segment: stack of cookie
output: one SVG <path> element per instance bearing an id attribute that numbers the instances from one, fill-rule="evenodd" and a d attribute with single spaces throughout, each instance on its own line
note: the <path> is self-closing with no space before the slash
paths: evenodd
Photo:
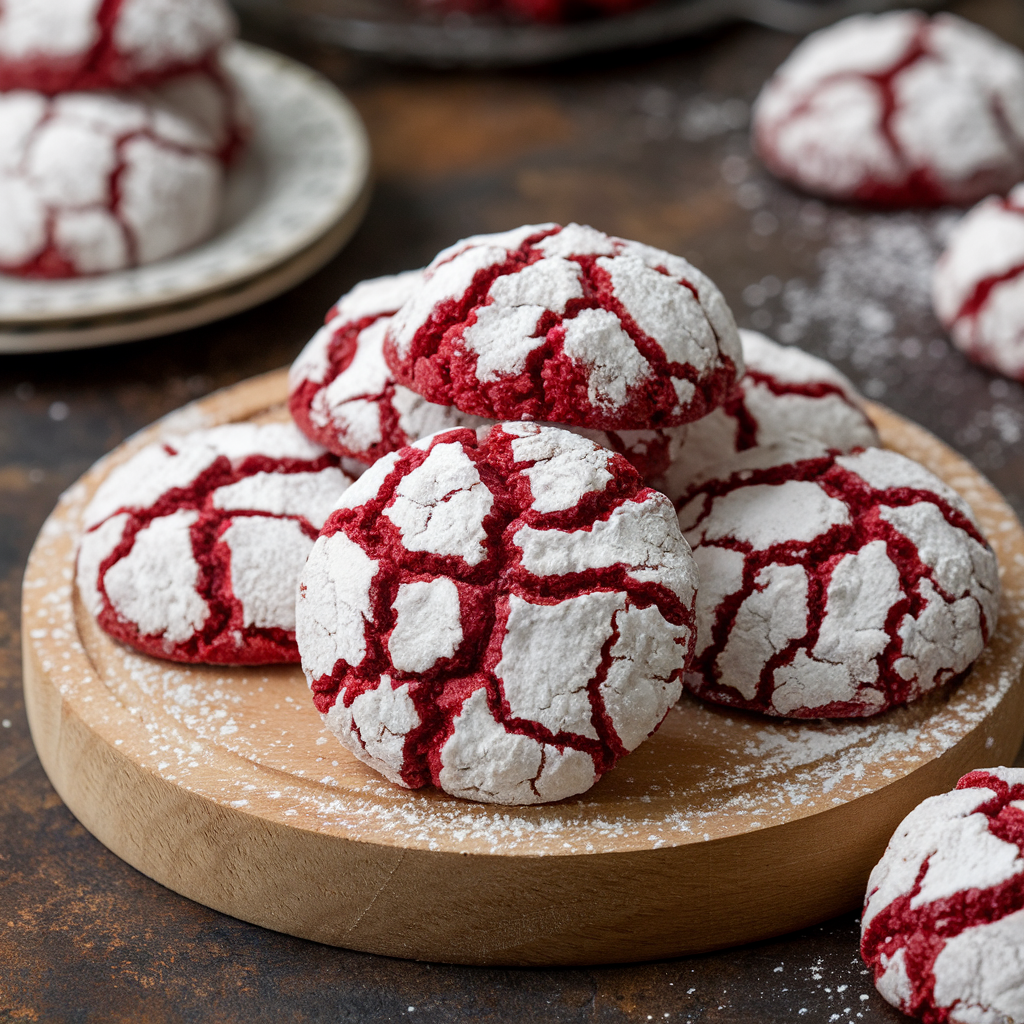
<path id="1" fill-rule="evenodd" d="M 768 714 L 809 718 L 866 716 L 906 702 L 968 670 L 994 628 L 999 600 L 996 561 L 963 500 L 922 466 L 878 447 L 878 435 L 850 382 L 823 361 L 737 328 L 717 287 L 684 259 L 580 226 L 539 225 L 465 240 L 440 253 L 424 271 L 362 283 L 340 301 L 291 369 L 291 410 L 299 427 L 337 455 L 373 467 L 344 497 L 313 550 L 298 604 L 299 647 L 318 708 L 343 743 L 394 781 L 412 786 L 429 782 L 480 799 L 526 802 L 557 798 L 542 787 L 526 800 L 528 773 L 507 790 L 464 751 L 496 748 L 495 730 L 516 738 L 499 769 L 511 780 L 512 747 L 532 738 L 531 765 L 572 747 L 592 757 L 574 784 L 598 775 L 628 748 L 603 688 L 629 662 L 633 686 L 659 694 L 633 732 L 647 730 L 678 678 L 699 697 Z M 690 544 L 699 573 L 698 586 L 667 586 L 681 604 L 662 605 L 669 564 L 681 565 Z M 419 659 L 395 661 L 395 635 L 429 637 Z M 623 611 L 645 612 L 644 644 L 630 649 Z M 665 528 L 663 495 L 673 502 L 687 546 Z M 622 493 L 646 512 L 619 519 Z M 537 464 L 514 453 L 536 452 L 542 436 L 550 454 Z M 650 590 L 638 594 L 622 581 L 639 572 Z M 587 723 L 604 749 L 586 747 Z M 402 610 L 419 590 L 415 614 Z"/>
<path id="2" fill-rule="evenodd" d="M 324 723 L 350 751 L 399 786 L 435 785 L 457 796 L 496 803 L 537 804 L 580 794 L 656 730 L 685 687 L 700 698 L 757 712 L 797 718 L 863 717 L 903 704 L 966 672 L 995 628 L 999 588 L 996 561 L 964 500 L 924 468 L 878 446 L 878 434 L 850 383 L 827 363 L 739 330 L 717 286 L 683 258 L 578 225 L 545 224 L 462 240 L 419 271 L 362 283 L 341 299 L 291 369 L 291 424 L 222 427 L 150 447 L 111 474 L 90 505 L 78 565 L 81 599 L 110 634 L 150 654 L 181 660 L 245 663 L 300 659 Z"/>
<path id="3" fill-rule="evenodd" d="M 213 231 L 220 217 L 225 167 L 244 147 L 248 126 L 242 102 L 220 62 L 221 49 L 235 36 L 236 23 L 224 0 L 127 0 L 114 4 L 75 0 L 5 0 L 0 15 L 0 272 L 40 278 L 63 278 L 118 270 L 158 260 L 195 245 Z"/>

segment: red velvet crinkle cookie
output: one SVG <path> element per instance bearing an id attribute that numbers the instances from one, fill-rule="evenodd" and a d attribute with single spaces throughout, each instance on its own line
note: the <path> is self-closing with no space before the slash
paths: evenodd
<path id="1" fill-rule="evenodd" d="M 933 277 L 933 300 L 936 313 L 957 346 L 972 359 L 1010 377 L 1024 380 L 1024 188 L 1023 184 L 1013 189 L 1006 198 L 990 197 L 966 214 L 953 230 L 946 250 L 938 262 Z"/>
<path id="2" fill-rule="evenodd" d="M 304 433 L 340 456 L 357 459 L 369 466 L 385 453 L 397 450 L 438 430 L 459 426 L 483 426 L 495 421 L 459 412 L 455 407 L 437 405 L 397 383 L 383 357 L 383 337 L 392 316 L 423 281 L 420 270 L 360 283 L 331 309 L 325 324 L 293 363 L 290 374 L 290 406 L 292 415 Z M 686 427 L 628 431 L 600 431 L 583 428 L 568 428 L 626 457 L 645 478 L 665 471 L 679 452 Z"/>
<path id="3" fill-rule="evenodd" d="M 916 10 L 856 15 L 813 34 L 799 45 L 765 85 L 752 111 L 755 148 L 770 170 L 806 190 L 834 199 L 889 205 L 970 204 L 993 192 L 1004 192 L 1024 176 L 1024 54 L 976 25 L 945 12 L 930 17 Z"/>
<path id="4" fill-rule="evenodd" d="M 667 497 L 644 487 L 626 460 L 572 433 L 535 424 L 505 423 L 490 428 L 446 430 L 381 459 L 348 490 L 322 531 L 304 569 L 297 604 L 297 633 L 303 668 L 325 724 L 348 749 L 395 784 L 414 789 L 431 783 L 456 796 L 494 803 L 533 804 L 580 794 L 656 729 L 682 690 L 678 679 L 691 651 L 696 570 Z"/>
<path id="5" fill-rule="evenodd" d="M 0 94 L 0 271 L 24 276 L 58 278 L 105 272 L 156 261 L 198 243 L 213 230 L 221 209 L 223 170 L 206 135 L 186 119 L 168 109 L 107 94 L 70 93 L 50 100 L 29 91 Z"/>
<path id="6" fill-rule="evenodd" d="M 253 664 L 299 661 L 295 638 L 295 595 L 300 570 L 328 513 L 350 481 L 337 466 L 337 458 L 307 440 L 291 424 L 235 424 L 195 432 L 146 447 L 110 474 L 87 507 L 78 559 L 78 587 L 83 603 L 109 635 L 147 654 L 182 662 Z"/>
<path id="7" fill-rule="evenodd" d="M 997 767 L 972 771 L 959 780 L 956 790 L 926 799 L 903 820 L 870 876 L 861 927 L 861 953 L 882 996 L 899 1010 L 933 1024 L 1013 1024 L 1024 1020 L 1024 769 Z"/>
<path id="8" fill-rule="evenodd" d="M 878 446 L 880 436 L 863 407 L 862 399 L 848 378 L 830 364 L 797 348 L 779 345 L 758 332 L 740 330 L 746 372 L 726 401 L 704 418 L 687 426 L 678 443 L 678 452 L 662 479 L 651 482 L 678 502 L 689 489 L 713 477 L 740 452 L 798 436 L 822 442 L 827 448 L 847 452 L 861 447 Z"/>
<path id="9" fill-rule="evenodd" d="M 432 401 L 492 419 L 548 421 L 605 430 L 646 429 L 676 426 L 703 416 L 722 401 L 742 368 L 739 342 L 731 313 L 717 287 L 686 260 L 651 247 L 608 236 L 587 226 L 528 225 L 502 234 L 473 236 L 441 252 L 424 271 L 424 282 L 391 321 L 383 350 L 397 380 Z"/>
<path id="10" fill-rule="evenodd" d="M 812 441 L 790 441 L 741 454 L 723 476 L 696 489 L 679 511 L 680 525 L 700 570 L 695 658 L 683 684 L 692 692 L 711 701 L 775 715 L 806 718 L 870 716 L 904 703 L 967 671 L 996 627 L 999 589 L 997 561 L 963 499 L 921 465 L 893 452 L 872 447 L 851 455 L 829 453 Z"/>
<path id="11" fill-rule="evenodd" d="M 0 5 L 0 91 L 27 89 L 53 95 L 68 91 L 125 88 L 151 84 L 176 74 L 196 70 L 209 60 L 238 31 L 235 20 L 225 0 L 4 0 Z"/>
<path id="12" fill-rule="evenodd" d="M 223 163 L 230 164 L 236 161 L 244 152 L 252 133 L 252 112 L 242 93 L 227 70 L 215 57 L 202 68 L 175 76 L 160 83 L 145 91 L 145 96 L 151 96 L 157 103 L 174 111 L 193 122 L 205 132 L 215 153 Z"/>
<path id="13" fill-rule="evenodd" d="M 345 295 L 329 312 L 325 323 L 293 363 L 289 377 L 289 403 L 293 418 L 306 435 L 340 456 L 353 458 L 371 466 L 378 458 L 437 431 L 463 425 L 476 427 L 485 421 L 449 407 L 436 405 L 396 383 L 382 353 L 384 335 L 391 318 L 422 281 L 421 271 L 412 271 L 362 282 Z"/>

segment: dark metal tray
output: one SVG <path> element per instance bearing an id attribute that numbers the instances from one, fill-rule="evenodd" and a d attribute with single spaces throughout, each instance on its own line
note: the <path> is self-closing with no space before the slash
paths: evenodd
<path id="1" fill-rule="evenodd" d="M 622 48 L 637 47 L 692 34 L 732 21 L 745 20 L 783 31 L 806 33 L 854 13 L 906 6 L 898 0 L 665 0 L 622 15 L 556 25 L 516 22 L 499 16 L 423 10 L 411 0 L 234 0 L 237 8 L 279 28 L 288 28 L 314 40 L 330 42 L 350 50 L 395 60 L 443 66 L 495 67 L 533 64 Z"/>

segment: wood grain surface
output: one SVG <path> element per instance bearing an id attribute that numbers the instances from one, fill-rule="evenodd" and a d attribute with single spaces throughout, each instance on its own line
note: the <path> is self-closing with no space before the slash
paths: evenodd
<path id="1" fill-rule="evenodd" d="M 642 960 L 709 950 L 791 931 L 859 906 L 868 873 L 899 820 L 923 797 L 950 787 L 969 768 L 1012 760 L 1024 732 L 1024 533 L 1000 496 L 966 461 L 921 429 L 878 406 L 872 408 L 886 444 L 928 465 L 969 499 L 1000 558 L 1005 596 L 997 634 L 965 682 L 904 708 L 865 721 L 804 723 L 771 720 L 683 699 L 656 735 L 580 798 L 537 807 L 496 807 L 457 800 L 432 789 L 409 792 L 390 785 L 340 747 L 322 727 L 297 667 L 243 668 L 184 666 L 140 656 L 105 637 L 74 597 L 72 575 L 81 514 L 94 489 L 113 466 L 159 435 L 236 420 L 283 418 L 286 377 L 281 371 L 246 381 L 172 414 L 105 457 L 66 493 L 40 533 L 26 571 L 23 610 L 25 704 L 38 754 L 55 788 L 80 821 L 111 850 L 157 881 L 205 905 L 265 927 L 321 942 L 402 957 L 472 964 L 581 964 Z"/>

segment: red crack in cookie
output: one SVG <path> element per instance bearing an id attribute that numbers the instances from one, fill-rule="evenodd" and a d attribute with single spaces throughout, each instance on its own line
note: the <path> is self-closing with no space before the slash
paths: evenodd
<path id="1" fill-rule="evenodd" d="M 944 12 L 931 18 L 913 10 L 874 15 L 857 15 L 813 34 L 800 44 L 764 86 L 753 111 L 754 146 L 770 171 L 807 190 L 830 198 L 888 205 L 969 204 L 993 192 L 1004 192 L 1024 176 L 1024 58 L 1017 49 L 975 25 Z"/>
<path id="2" fill-rule="evenodd" d="M 302 432 L 337 454 L 371 464 L 389 451 L 395 451 L 436 431 L 457 426 L 481 426 L 495 421 L 459 412 L 455 407 L 437 405 L 397 383 L 383 357 L 383 337 L 393 315 L 422 282 L 422 272 L 413 272 L 361 282 L 332 308 L 325 324 L 297 358 L 290 371 L 290 409 Z M 663 472 L 678 454 L 686 427 L 612 432 L 569 427 L 599 444 L 625 456 L 645 478 Z"/>
<path id="3" fill-rule="evenodd" d="M 295 638 L 295 596 L 299 572 L 327 515 L 350 481 L 337 466 L 337 459 L 308 441 L 291 424 L 238 424 L 198 431 L 146 447 L 108 476 L 87 508 L 78 559 L 78 587 L 83 603 L 109 635 L 146 653 L 175 661 L 246 664 L 299 661 Z"/>
<path id="4" fill-rule="evenodd" d="M 487 802 L 527 804 L 557 800 L 581 793 L 656 729 L 681 692 L 679 677 L 691 649 L 696 571 L 667 497 L 643 487 L 626 460 L 574 434 L 537 424 L 507 423 L 489 428 L 448 430 L 381 459 L 352 486 L 328 520 L 304 569 L 297 605 L 297 635 L 305 673 L 326 725 L 348 749 L 395 784 L 414 789 L 431 783 L 454 795 Z"/>
<path id="5" fill-rule="evenodd" d="M 722 401 L 742 367 L 736 327 L 720 292 L 708 278 L 682 258 L 574 224 L 564 228 L 551 224 L 522 227 L 508 233 L 468 238 L 441 252 L 424 271 L 424 282 L 393 319 L 385 341 L 385 356 L 398 381 L 432 401 L 492 419 L 548 421 L 606 430 L 672 427 L 701 417 Z"/>
<path id="6" fill-rule="evenodd" d="M 878 433 L 862 406 L 862 399 L 850 381 L 830 364 L 794 347 L 783 346 L 754 331 L 740 330 L 746 373 L 737 383 L 730 397 L 709 415 L 688 426 L 678 443 L 678 453 L 663 478 L 651 482 L 677 502 L 692 488 L 712 478 L 740 452 L 776 443 L 794 435 L 821 442 L 825 447 L 844 452 L 880 444 Z"/>
<path id="7" fill-rule="evenodd" d="M 341 456 L 354 458 L 370 466 L 379 458 L 436 431 L 464 425 L 474 427 L 486 422 L 450 407 L 436 405 L 397 383 L 383 358 L 383 336 L 392 317 L 421 282 L 421 271 L 410 271 L 403 274 L 364 281 L 340 299 L 329 312 L 325 323 L 291 366 L 289 403 L 293 418 L 306 435 Z"/>
<path id="8" fill-rule="evenodd" d="M 148 84 L 203 66 L 236 32 L 236 22 L 225 0 L 1 0 L 0 5 L 0 90 L 29 89 L 52 95 L 68 91 L 125 88 Z"/>
<path id="9" fill-rule="evenodd" d="M 883 998 L 904 1012 L 933 1024 L 1004 1024 L 1024 1020 L 1024 769 L 1000 767 L 972 771 L 960 780 L 955 791 L 927 798 L 903 820 L 869 879 L 862 924 L 861 953 Z"/>
<path id="10" fill-rule="evenodd" d="M 697 641 L 693 666 L 683 682 L 694 694 L 716 702 L 775 715 L 804 718 L 869 716 L 907 702 L 969 669 L 996 627 L 999 586 L 997 562 L 962 498 L 925 468 L 896 453 L 874 448 L 846 456 L 814 450 L 814 442 L 790 442 L 741 454 L 728 474 L 697 489 L 679 512 L 680 527 L 693 548 L 702 581 L 697 600 Z"/>
<path id="11" fill-rule="evenodd" d="M 954 228 L 947 248 L 937 264 L 933 278 L 933 299 L 935 312 L 958 346 L 972 359 L 1010 377 L 1024 380 L 1024 188 L 1023 184 L 1013 189 L 1006 198 L 990 197 L 969 212 Z"/>
<path id="12" fill-rule="evenodd" d="M 227 70 L 215 57 L 201 69 L 181 74 L 162 82 L 146 91 L 156 102 L 180 114 L 198 126 L 205 132 L 216 155 L 226 164 L 234 163 L 244 152 L 252 132 L 252 113 L 244 97 Z"/>
<path id="13" fill-rule="evenodd" d="M 26 276 L 56 278 L 105 272 L 156 261 L 196 244 L 211 232 L 220 213 L 223 171 L 202 131 L 179 115 L 153 105 L 102 94 L 72 93 L 49 100 L 31 92 L 0 94 L 0 271 Z"/>

